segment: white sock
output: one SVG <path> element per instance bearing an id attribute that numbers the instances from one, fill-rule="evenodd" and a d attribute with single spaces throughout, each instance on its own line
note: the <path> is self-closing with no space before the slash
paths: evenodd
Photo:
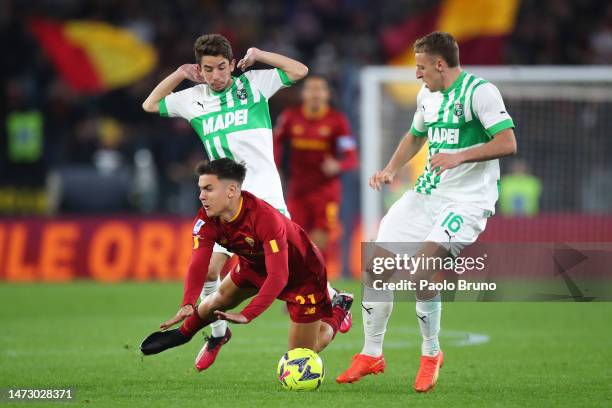
<path id="1" fill-rule="evenodd" d="M 437 355 L 440 350 L 439 340 L 438 337 L 440 331 L 441 309 L 442 311 L 440 292 L 436 296 L 429 300 L 425 301 L 421 301 L 417 300 L 416 305 L 416 313 L 421 332 L 423 338 L 422 347 L 422 355 L 432 357 Z"/>
<path id="2" fill-rule="evenodd" d="M 327 288 L 328 294 L 330 298 L 331 301 L 338 292 L 333 288 L 329 282 L 327 284 Z"/>
<path id="3" fill-rule="evenodd" d="M 218 320 L 210 324 L 212 331 L 212 337 L 221 337 L 225 335 L 227 327 L 227 322 L 224 320 Z M 201 301 L 206 297 L 217 291 L 220 284 L 220 280 L 218 277 L 216 281 L 206 281 L 203 288 L 200 298 Z"/>
<path id="4" fill-rule="evenodd" d="M 364 346 L 361 353 L 373 357 L 377 357 L 383 354 L 383 343 L 388 321 L 393 309 L 393 299 L 389 292 L 386 297 L 386 301 L 377 301 L 373 302 L 365 301 L 362 302 L 362 314 L 364 333 Z M 368 297 L 368 290 L 374 290 L 366 287 L 364 290 L 364 299 L 376 299 L 376 297 Z M 380 300 L 380 293 L 378 297 Z"/>

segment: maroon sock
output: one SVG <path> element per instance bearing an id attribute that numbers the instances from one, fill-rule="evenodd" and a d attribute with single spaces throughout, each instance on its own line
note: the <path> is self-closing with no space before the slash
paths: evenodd
<path id="1" fill-rule="evenodd" d="M 334 338 L 342 322 L 346 316 L 347 312 L 340 307 L 333 307 L 332 309 L 333 313 L 333 317 L 327 317 L 322 319 L 322 321 L 328 324 L 332 327 Z"/>
<path id="2" fill-rule="evenodd" d="M 179 330 L 183 335 L 191 338 L 201 329 L 206 326 L 213 322 L 209 319 L 203 319 L 198 315 L 197 311 L 184 321 Z"/>

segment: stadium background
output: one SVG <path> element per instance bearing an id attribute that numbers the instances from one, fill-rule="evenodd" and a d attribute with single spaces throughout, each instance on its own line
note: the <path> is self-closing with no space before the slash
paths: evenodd
<path id="1" fill-rule="evenodd" d="M 7 280 L 68 280 L 88 276 L 107 281 L 130 279 L 179 279 L 188 258 L 186 230 L 198 205 L 192 172 L 193 165 L 205 156 L 200 142 L 185 121 L 161 119 L 144 113 L 139 106 L 156 83 L 182 63 L 193 61 L 192 42 L 199 33 L 219 32 L 229 37 L 238 59 L 250 45 L 285 54 L 305 62 L 311 71 L 329 76 L 335 88 L 334 104 L 349 115 L 355 134 L 359 136 L 359 72 L 365 65 L 411 65 L 411 45 L 415 38 L 437 28 L 453 32 L 460 41 L 462 65 L 582 65 L 612 63 L 612 7 L 606 1 L 475 1 L 467 3 L 456 0 L 384 2 L 362 1 L 207 1 L 149 2 L 133 1 L 7 1 L 2 4 L 0 26 L 4 44 L 9 44 L 1 64 L 2 79 L 0 161 L 0 278 Z M 612 150 L 609 102 L 587 112 L 570 104 L 550 106 L 555 112 L 527 121 L 532 105 L 508 106 L 518 125 L 519 159 L 501 160 L 504 174 L 519 160 L 542 190 L 529 217 L 494 217 L 483 239 L 609 240 L 612 207 L 610 154 Z M 329 260 L 332 277 L 358 275 L 360 224 L 359 183 L 357 173 L 343 176 L 344 197 L 334 259 Z M 273 121 L 282 108 L 299 102 L 299 85 L 278 93 L 270 102 Z M 403 123 L 393 122 L 384 155 L 387 159 L 410 120 L 408 114 Z M 574 132 L 555 131 L 570 125 Z M 404 184 L 387 196 L 406 190 Z"/>
<path id="2" fill-rule="evenodd" d="M 181 64 L 193 61 L 192 42 L 200 33 L 221 32 L 229 38 L 239 59 L 250 45 L 292 56 L 333 80 L 336 105 L 348 114 L 356 136 L 360 136 L 360 71 L 365 65 L 409 65 L 412 40 L 434 29 L 448 29 L 460 40 L 462 65 L 574 66 L 579 80 L 582 66 L 612 64 L 612 4 L 603 0 L 442 0 L 373 1 L 369 0 L 279 1 L 8 0 L 0 2 L 0 30 L 4 53 L 0 63 L 0 124 L 0 322 L 0 387 L 75 388 L 78 406 L 276 406 L 362 406 L 376 401 L 380 406 L 612 406 L 610 302 L 457 302 L 445 304 L 441 341 L 448 358 L 435 391 L 422 396 L 407 391 L 417 368 L 420 340 L 412 302 L 398 302 L 384 342 L 388 372 L 348 388 L 333 381 L 363 344 L 360 311 L 356 307 L 353 331 L 339 337 L 323 354 L 328 379 L 316 394 L 286 394 L 275 383 L 275 364 L 286 349 L 287 319 L 277 304 L 247 327 L 233 325 L 234 336 L 211 371 L 197 373 L 191 368 L 202 339 L 153 358 L 141 359 L 137 343 L 175 312 L 182 288 L 181 279 L 191 250 L 190 223 L 198 204 L 192 168 L 205 154 L 200 142 L 186 123 L 143 113 L 141 103 L 156 83 Z M 529 185 L 521 201 L 510 199 L 490 222 L 482 241 L 612 242 L 612 137 L 609 84 L 598 84 L 605 97 L 593 103 L 560 101 L 537 103 L 506 99 L 517 126 L 518 156 L 501 160 L 502 172 L 513 188 Z M 338 255 L 329 265 L 334 277 L 354 275 L 358 269 L 361 212 L 359 174 L 346 174 Z M 385 161 L 409 123 L 411 99 L 386 89 L 382 116 L 403 119 L 386 128 Z M 299 85 L 271 98 L 272 120 L 286 106 L 299 102 Z M 407 186 L 401 184 L 384 191 L 385 206 Z M 340 288 L 360 293 L 355 279 L 335 281 Z"/>

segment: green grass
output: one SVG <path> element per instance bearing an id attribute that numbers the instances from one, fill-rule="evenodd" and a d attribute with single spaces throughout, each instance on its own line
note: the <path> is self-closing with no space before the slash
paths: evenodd
<path id="1" fill-rule="evenodd" d="M 276 364 L 286 348 L 288 319 L 278 303 L 249 325 L 233 327 L 234 335 L 211 370 L 198 374 L 193 367 L 193 360 L 202 343 L 200 334 L 188 345 L 151 357 L 141 358 L 138 348 L 141 339 L 156 329 L 159 323 L 174 314 L 181 297 L 181 284 L 133 283 L 114 285 L 81 282 L 61 285 L 0 285 L 0 387 L 23 387 L 32 388 L 71 387 L 76 389 L 76 406 L 172 407 L 256 407 L 263 406 L 294 407 L 381 407 L 398 406 L 507 407 L 612 406 L 612 303 L 448 303 L 443 306 L 441 342 L 446 356 L 436 390 L 424 395 L 414 393 L 411 389 L 419 358 L 420 343 L 413 303 L 397 303 L 387 332 L 385 354 L 388 364 L 385 375 L 368 377 L 353 385 L 337 385 L 334 380 L 362 345 L 361 310 L 356 302 L 353 331 L 339 336 L 321 355 L 326 365 L 327 377 L 321 388 L 313 393 L 290 393 L 282 390 L 275 377 Z M 356 283 L 340 283 L 345 287 L 358 291 Z M 485 341 L 479 344 L 465 345 L 467 339 Z M 49 402 L 16 406 L 52 406 Z"/>

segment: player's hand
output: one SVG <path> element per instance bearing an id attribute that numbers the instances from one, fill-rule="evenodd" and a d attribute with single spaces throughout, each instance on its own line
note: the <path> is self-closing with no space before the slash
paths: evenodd
<path id="1" fill-rule="evenodd" d="M 197 64 L 182 64 L 177 70 L 183 74 L 184 78 L 189 80 L 195 83 L 204 83 L 205 81 L 203 76 L 201 72 L 200 66 Z"/>
<path id="2" fill-rule="evenodd" d="M 438 176 L 446 170 L 454 168 L 463 163 L 462 157 L 460 153 L 455 154 L 441 153 L 437 153 L 432 156 L 430 162 L 430 166 Z"/>
<path id="3" fill-rule="evenodd" d="M 239 313 L 230 313 L 219 311 L 218 310 L 214 312 L 215 316 L 220 320 L 225 320 L 232 323 L 239 324 L 245 324 L 249 323 L 249 320 L 243 315 Z"/>
<path id="4" fill-rule="evenodd" d="M 174 317 L 161 324 L 160 325 L 160 329 L 165 330 L 184 320 L 186 318 L 190 316 L 194 313 L 194 307 L 191 305 L 185 305 L 180 308 Z"/>
<path id="5" fill-rule="evenodd" d="M 379 192 L 383 184 L 391 184 L 393 181 L 396 173 L 391 171 L 384 169 L 379 171 L 372 175 L 369 181 L 369 186 Z"/>
<path id="6" fill-rule="evenodd" d="M 332 157 L 328 155 L 329 156 L 325 156 L 324 160 L 321 165 L 321 169 L 325 176 L 329 177 L 333 177 L 337 175 L 341 172 L 341 166 L 339 161 Z"/>
<path id="7" fill-rule="evenodd" d="M 260 50 L 254 47 L 250 47 L 247 51 L 245 55 L 237 64 L 237 68 L 242 69 L 240 70 L 244 71 L 251 66 L 257 61 L 257 54 Z"/>

